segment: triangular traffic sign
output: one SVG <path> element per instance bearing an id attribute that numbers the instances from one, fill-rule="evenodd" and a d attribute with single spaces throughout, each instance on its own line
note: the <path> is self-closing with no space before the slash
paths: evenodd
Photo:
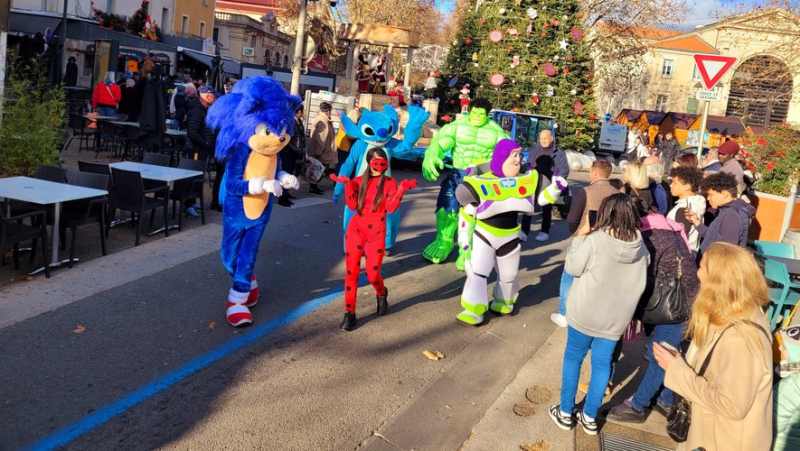
<path id="1" fill-rule="evenodd" d="M 695 54 L 694 59 L 697 65 L 700 74 L 706 89 L 711 90 L 721 79 L 733 65 L 737 62 L 738 58 L 734 57 L 718 55 L 699 54 Z"/>

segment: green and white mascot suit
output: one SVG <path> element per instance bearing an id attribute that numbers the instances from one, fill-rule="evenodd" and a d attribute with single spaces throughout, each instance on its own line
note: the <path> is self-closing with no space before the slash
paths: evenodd
<path id="1" fill-rule="evenodd" d="M 534 169 L 521 164 L 521 149 L 519 144 L 509 139 L 503 139 L 496 145 L 490 162 L 468 168 L 463 181 L 456 190 L 456 198 L 461 206 L 458 223 L 458 243 L 460 251 L 466 252 L 465 268 L 467 276 L 461 299 L 461 305 L 464 309 L 456 318 L 467 325 L 480 325 L 483 321 L 483 316 L 490 308 L 493 312 L 504 315 L 512 313 L 519 291 L 518 275 L 521 249 L 519 238 L 520 227 L 517 220 L 519 213 L 530 215 L 534 214 L 534 201 L 541 206 L 557 202 L 560 192 L 568 186 L 566 180 L 556 175 L 552 183 Z M 497 280 L 493 292 L 493 302 L 489 305 L 487 280 L 493 268 L 497 270 Z"/>

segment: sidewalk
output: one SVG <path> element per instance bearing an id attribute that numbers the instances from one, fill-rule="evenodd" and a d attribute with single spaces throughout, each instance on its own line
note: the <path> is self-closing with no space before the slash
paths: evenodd
<path id="1" fill-rule="evenodd" d="M 547 340 L 524 366 L 472 430 L 460 451 L 506 450 L 510 451 L 522 449 L 540 451 L 551 450 L 670 450 L 678 446 L 665 434 L 666 420 L 657 413 L 651 413 L 645 423 L 636 425 L 607 422 L 596 437 L 587 436 L 579 427 L 569 432 L 562 431 L 554 425 L 548 415 L 550 405 L 559 403 L 563 354 L 566 342 L 566 329 L 556 327 Z M 618 382 L 611 395 L 604 398 L 603 415 L 612 407 L 622 402 L 635 391 L 648 363 L 642 357 L 648 337 L 643 337 L 636 342 L 625 344 L 615 377 Z M 588 355 L 581 370 L 581 381 L 588 381 L 590 373 L 590 364 Z M 578 403 L 584 395 L 578 393 Z"/>

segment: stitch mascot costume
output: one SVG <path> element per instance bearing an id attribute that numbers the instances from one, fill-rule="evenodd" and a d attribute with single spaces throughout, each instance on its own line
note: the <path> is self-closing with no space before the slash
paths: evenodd
<path id="1" fill-rule="evenodd" d="M 355 169 L 355 177 L 364 175 L 370 166 L 366 162 L 368 150 L 381 146 L 387 155 L 389 166 L 386 171 L 386 175 L 391 177 L 391 159 L 396 158 L 414 160 L 420 157 L 425 150 L 415 150 L 414 146 L 419 139 L 421 135 L 424 122 L 430 117 L 430 113 L 420 107 L 412 105 L 408 107 L 409 118 L 405 128 L 403 142 L 393 137 L 399 130 L 399 122 L 396 110 L 391 105 L 385 105 L 383 113 L 368 111 L 364 111 L 358 123 L 354 123 L 345 115 L 339 112 L 341 123 L 348 136 L 357 140 L 352 146 L 348 158 L 342 165 L 338 175 L 351 178 Z M 386 232 L 385 246 L 387 250 L 391 248 L 395 242 L 401 218 L 399 210 L 391 213 L 387 217 L 388 224 Z M 346 234 L 349 222 L 355 211 L 346 205 L 343 220 L 343 230 Z M 333 202 L 336 204 L 345 190 L 345 184 L 338 183 L 334 191 Z"/>
<path id="2" fill-rule="evenodd" d="M 445 168 L 443 160 L 447 152 L 452 150 L 452 166 L 442 182 L 436 208 L 437 234 L 434 242 L 427 246 L 423 253 L 423 257 L 436 264 L 446 261 L 454 246 L 454 239 L 458 222 L 458 211 L 460 206 L 455 197 L 455 191 L 463 179 L 465 168 L 488 161 L 492 156 L 493 149 L 500 140 L 508 137 L 504 130 L 496 123 L 490 120 L 489 116 L 492 106 L 488 99 L 476 98 L 470 103 L 468 115 L 442 127 L 434 137 L 425 153 L 422 170 L 424 177 L 430 181 L 435 181 L 439 175 L 439 171 Z M 465 252 L 460 248 L 456 267 L 460 270 L 464 270 Z"/>
<path id="3" fill-rule="evenodd" d="M 462 183 L 456 190 L 457 201 L 463 206 L 459 212 L 458 237 L 459 248 L 466 253 L 465 267 L 467 276 L 460 304 L 465 310 L 457 316 L 458 321 L 470 325 L 480 325 L 483 321 L 483 314 L 489 309 L 496 313 L 503 315 L 512 313 L 519 291 L 518 274 L 521 248 L 518 236 L 520 229 L 517 219 L 519 213 L 530 215 L 534 214 L 534 201 L 538 200 L 539 206 L 555 203 L 567 183 L 563 178 L 556 176 L 553 184 L 542 190 L 549 181 L 535 170 L 521 165 L 521 149 L 519 144 L 509 139 L 503 139 L 495 147 L 491 162 L 468 168 Z M 487 296 L 488 286 L 487 279 L 494 267 L 498 274 L 493 293 L 493 302 L 489 305 Z"/>
<path id="4" fill-rule="evenodd" d="M 237 83 L 231 93 L 222 97 L 208 110 L 207 123 L 212 129 L 219 130 L 215 158 L 220 161 L 228 160 L 220 188 L 219 200 L 223 207 L 223 234 L 221 246 L 221 257 L 226 268 L 233 278 L 233 286 L 228 293 L 227 321 L 235 327 L 252 324 L 252 316 L 250 310 L 258 301 L 258 286 L 253 271 L 260 241 L 271 214 L 275 198 L 281 195 L 283 189 L 298 189 L 298 178 L 279 170 L 278 152 L 285 147 L 294 131 L 294 113 L 302 102 L 299 97 L 288 95 L 279 83 L 268 77 L 261 76 L 248 78 Z"/>

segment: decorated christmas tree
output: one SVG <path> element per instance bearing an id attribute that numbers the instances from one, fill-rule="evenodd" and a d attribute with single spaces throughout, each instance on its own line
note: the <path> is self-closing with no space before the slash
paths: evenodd
<path id="1" fill-rule="evenodd" d="M 592 62 L 583 29 L 584 17 L 576 0 L 555 1 L 551 0 L 532 1 L 526 0 L 490 0 L 481 2 L 467 14 L 443 69 L 441 85 L 448 86 L 455 75 L 460 79 L 440 97 L 447 106 L 456 97 L 463 84 L 461 78 L 472 81 L 472 95 L 488 98 L 496 109 L 531 113 L 555 117 L 559 126 L 558 146 L 566 149 L 583 150 L 594 148 L 594 135 L 597 128 L 592 88 Z"/>

